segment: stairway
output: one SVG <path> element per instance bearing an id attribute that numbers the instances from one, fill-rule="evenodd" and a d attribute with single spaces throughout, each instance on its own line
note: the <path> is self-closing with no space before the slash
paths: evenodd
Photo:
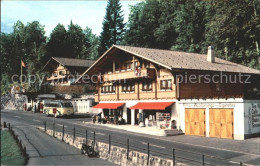
<path id="1" fill-rule="evenodd" d="M 179 135 L 183 135 L 184 133 L 183 132 L 178 130 L 179 129 L 165 129 L 164 132 L 166 136 L 172 136 Z"/>

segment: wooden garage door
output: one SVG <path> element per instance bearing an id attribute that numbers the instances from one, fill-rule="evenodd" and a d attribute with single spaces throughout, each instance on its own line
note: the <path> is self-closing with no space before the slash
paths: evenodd
<path id="1" fill-rule="evenodd" d="M 223 138 L 233 139 L 233 109 L 210 109 L 209 112 L 210 122 L 209 120 L 210 126 L 210 137 Z"/>
<path id="2" fill-rule="evenodd" d="M 185 134 L 188 135 L 205 136 L 205 109 L 185 109 Z"/>

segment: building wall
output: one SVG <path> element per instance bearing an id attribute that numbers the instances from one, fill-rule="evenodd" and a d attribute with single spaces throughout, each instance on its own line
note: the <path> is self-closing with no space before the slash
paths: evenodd
<path id="1" fill-rule="evenodd" d="M 180 100 L 178 104 L 179 114 L 180 123 L 182 131 L 185 133 L 185 108 L 205 108 L 206 128 L 206 137 L 209 137 L 210 128 L 209 123 L 209 112 L 210 108 L 229 108 L 233 109 L 233 124 L 234 130 L 233 128 L 234 139 L 238 140 L 242 140 L 245 139 L 245 135 L 252 134 L 260 133 L 260 100 L 251 100 L 244 101 L 244 100 L 240 98 L 235 98 L 237 99 L 221 99 L 193 100 Z"/>
<path id="2" fill-rule="evenodd" d="M 208 98 L 242 98 L 244 94 L 244 88 L 243 84 L 237 83 L 227 83 L 219 84 L 222 90 L 218 91 L 216 89 L 217 84 L 213 83 L 206 83 L 200 82 L 202 83 L 181 83 L 179 86 L 180 99 L 194 99 L 203 98 L 201 99 Z"/>

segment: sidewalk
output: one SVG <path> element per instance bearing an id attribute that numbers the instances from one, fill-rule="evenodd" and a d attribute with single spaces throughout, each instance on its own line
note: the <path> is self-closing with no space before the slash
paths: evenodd
<path id="1" fill-rule="evenodd" d="M 167 133 L 171 130 L 167 130 L 159 129 L 155 127 L 142 127 L 135 125 L 136 126 L 130 125 L 122 125 L 108 124 L 104 124 L 88 122 L 83 121 L 83 123 L 88 124 L 99 126 L 105 126 L 111 128 L 117 129 L 124 130 L 137 133 L 152 135 L 159 136 L 167 136 Z M 180 135 L 180 133 L 178 133 L 174 130 L 172 130 L 171 134 L 174 135 Z"/>
<path id="2" fill-rule="evenodd" d="M 18 124 L 13 121 L 9 121 L 13 127 L 16 134 L 22 142 L 23 146 L 26 146 L 26 151 L 29 157 L 28 165 L 97 165 L 95 166 L 104 165 L 116 165 L 99 158 L 90 158 L 86 155 L 82 155 L 79 149 L 76 148 L 49 136 L 43 133 L 36 129 L 32 126 L 29 126 L 25 124 Z"/>

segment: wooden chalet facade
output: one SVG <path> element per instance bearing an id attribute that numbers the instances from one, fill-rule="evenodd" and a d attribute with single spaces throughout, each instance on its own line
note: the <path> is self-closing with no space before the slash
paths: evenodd
<path id="1" fill-rule="evenodd" d="M 86 60 L 78 59 L 66 58 L 56 57 L 52 57 L 46 64 L 43 68 L 42 70 L 48 72 L 49 74 L 49 78 L 48 76 L 47 80 L 50 84 L 55 86 L 59 85 L 63 86 L 66 85 L 70 85 L 75 82 L 78 77 L 87 69 L 94 63 L 94 60 Z"/>
<path id="2" fill-rule="evenodd" d="M 42 70 L 48 73 L 49 75 L 46 80 L 47 81 L 52 85 L 50 92 L 54 94 L 59 94 L 64 99 L 71 100 L 72 103 L 74 108 L 74 111 L 80 113 L 90 113 L 91 108 L 94 101 L 94 99 L 93 92 L 86 92 L 85 85 L 83 85 L 75 84 L 75 81 L 81 76 L 83 72 L 89 68 L 95 61 L 93 60 L 87 60 L 67 58 L 56 57 L 52 57 L 46 64 L 43 68 Z M 91 85 L 88 90 L 90 91 L 95 88 Z"/>
<path id="3" fill-rule="evenodd" d="M 208 55 L 154 49 L 113 45 L 110 49 L 103 54 L 91 67 L 84 72 L 77 82 L 82 83 L 85 76 L 89 76 L 96 86 L 95 102 L 100 103 L 93 107 L 101 110 L 105 119 L 121 118 L 125 120 L 127 124 L 159 128 L 165 130 L 178 130 L 183 132 L 188 135 L 193 135 L 222 138 L 237 139 L 242 139 L 260 133 L 260 71 L 214 57 L 214 50 L 209 46 Z M 244 83 L 250 80 L 251 84 Z M 242 77 L 238 80 L 242 72 Z M 247 76 L 250 77 L 247 81 Z"/>

